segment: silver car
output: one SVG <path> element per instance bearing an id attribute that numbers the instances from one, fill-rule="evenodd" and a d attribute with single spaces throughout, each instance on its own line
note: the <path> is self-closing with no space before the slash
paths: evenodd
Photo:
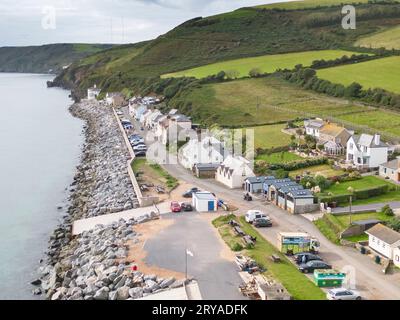
<path id="1" fill-rule="evenodd" d="M 328 291 L 327 295 L 327 299 L 330 300 L 362 300 L 360 293 L 356 291 L 343 288 L 339 288 L 335 289 L 332 289 Z"/>

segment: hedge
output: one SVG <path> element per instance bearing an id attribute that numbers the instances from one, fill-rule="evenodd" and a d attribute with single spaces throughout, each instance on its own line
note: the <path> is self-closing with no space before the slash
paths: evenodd
<path id="1" fill-rule="evenodd" d="M 321 202 L 328 203 L 336 202 L 340 205 L 345 205 L 349 203 L 350 196 L 354 197 L 353 198 L 353 201 L 358 200 L 367 199 L 371 197 L 375 197 L 384 194 L 388 193 L 390 189 L 388 185 L 384 185 L 382 186 L 374 187 L 366 189 L 359 190 L 355 190 L 353 194 L 349 193 L 348 194 L 334 195 L 331 196 L 327 195 L 322 195 L 318 197 Z"/>
<path id="2" fill-rule="evenodd" d="M 327 164 L 329 159 L 325 158 L 319 158 L 315 159 L 309 159 L 291 162 L 289 163 L 271 164 L 268 169 L 275 170 L 282 169 L 286 171 L 294 171 L 300 169 L 311 167 L 313 166 Z"/>

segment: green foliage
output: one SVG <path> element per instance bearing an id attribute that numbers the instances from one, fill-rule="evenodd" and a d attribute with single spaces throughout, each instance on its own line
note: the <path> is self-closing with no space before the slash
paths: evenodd
<path id="1" fill-rule="evenodd" d="M 390 206 L 391 205 L 386 205 L 381 209 L 381 213 L 389 217 L 393 217 L 395 215 L 394 212 Z"/>
<path id="2" fill-rule="evenodd" d="M 391 219 L 387 224 L 387 226 L 394 230 L 398 232 L 400 232 L 400 219 L 399 217 L 395 217 Z"/>

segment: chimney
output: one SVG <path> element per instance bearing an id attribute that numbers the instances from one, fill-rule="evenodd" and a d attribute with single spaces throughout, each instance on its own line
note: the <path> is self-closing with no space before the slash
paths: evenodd
<path id="1" fill-rule="evenodd" d="M 381 140 L 381 136 L 378 134 L 376 134 L 375 137 L 375 145 L 380 145 Z"/>

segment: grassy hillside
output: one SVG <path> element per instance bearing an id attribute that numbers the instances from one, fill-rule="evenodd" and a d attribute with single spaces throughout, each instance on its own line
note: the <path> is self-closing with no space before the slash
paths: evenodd
<path id="1" fill-rule="evenodd" d="M 89 44 L 51 44 L 51 45 L 20 47 L 0 47 L 0 72 L 15 72 L 38 73 L 55 73 L 60 72 L 63 67 L 69 65 L 74 62 L 87 56 L 111 47 L 111 45 Z"/>
<path id="2" fill-rule="evenodd" d="M 387 49 L 395 49 L 400 50 L 400 26 L 396 26 L 388 29 L 385 29 L 369 36 L 363 37 L 355 43 L 356 45 L 364 47 L 373 48 L 379 48 L 383 47 Z"/>
<path id="3" fill-rule="evenodd" d="M 336 6 L 340 5 L 344 3 L 346 4 L 361 3 L 368 3 L 370 0 L 351 0 L 347 1 L 339 0 L 305 0 L 303 1 L 292 1 L 288 2 L 276 3 L 269 4 L 257 6 L 258 8 L 267 9 L 273 9 L 292 10 L 305 9 L 316 8 L 321 7 Z"/>
<path id="4" fill-rule="evenodd" d="M 334 98 L 302 89 L 297 86 L 272 77 L 257 79 L 245 79 L 215 84 L 208 84 L 186 90 L 172 100 L 169 105 L 177 107 L 183 112 L 190 114 L 197 121 L 208 125 L 216 123 L 225 126 L 238 126 L 251 127 L 256 125 L 277 123 L 302 118 L 313 117 L 317 116 L 331 119 L 355 130 L 372 133 L 379 132 L 389 139 L 393 136 L 400 137 L 400 113 L 355 104 L 344 99 Z M 260 135 L 260 139 L 265 139 L 267 144 L 274 143 L 267 139 L 268 135 Z M 264 143 L 258 142 L 258 146 Z"/>
<path id="5" fill-rule="evenodd" d="M 400 4 L 363 4 L 357 6 L 357 30 L 346 31 L 341 28 L 341 6 L 301 10 L 266 10 L 262 8 L 244 8 L 228 13 L 205 18 L 196 18 L 188 21 L 177 27 L 166 34 L 144 45 L 140 53 L 133 52 L 133 57 L 114 65 L 105 66 L 107 57 L 100 55 L 89 64 L 84 67 L 75 63 L 69 70 L 61 74 L 56 82 L 70 87 L 77 88 L 82 94 L 90 83 L 82 80 L 86 78 L 102 80 L 98 84 L 102 87 L 111 90 L 121 90 L 125 88 L 137 87 L 139 82 L 141 88 L 146 85 L 145 81 L 158 78 L 160 75 L 189 69 L 218 62 L 243 58 L 305 51 L 339 49 L 350 49 L 358 38 L 378 31 L 381 26 L 388 26 L 395 25 L 400 17 Z M 128 56 L 130 50 L 136 51 L 135 46 L 126 49 Z M 98 60 L 103 62 L 97 67 Z M 113 53 L 119 55 L 118 49 Z"/>
<path id="6" fill-rule="evenodd" d="M 214 75 L 221 71 L 228 73 L 235 70 L 237 78 L 248 76 L 250 71 L 255 68 L 264 73 L 270 73 L 275 71 L 278 69 L 293 69 L 297 64 L 301 64 L 304 66 L 310 66 L 313 61 L 322 59 L 329 60 L 333 60 L 341 57 L 345 55 L 350 56 L 358 53 L 341 50 L 323 50 L 319 51 L 312 51 L 275 55 L 268 55 L 264 56 L 231 60 L 208 65 L 179 72 L 163 75 L 164 78 L 173 77 L 188 77 L 203 78 L 212 75 Z"/>
<path id="7" fill-rule="evenodd" d="M 400 56 L 390 57 L 361 63 L 324 69 L 317 72 L 317 74 L 320 78 L 329 80 L 334 83 L 340 83 L 345 85 L 349 85 L 354 82 L 358 82 L 366 88 L 381 88 L 396 93 L 400 93 Z"/>

